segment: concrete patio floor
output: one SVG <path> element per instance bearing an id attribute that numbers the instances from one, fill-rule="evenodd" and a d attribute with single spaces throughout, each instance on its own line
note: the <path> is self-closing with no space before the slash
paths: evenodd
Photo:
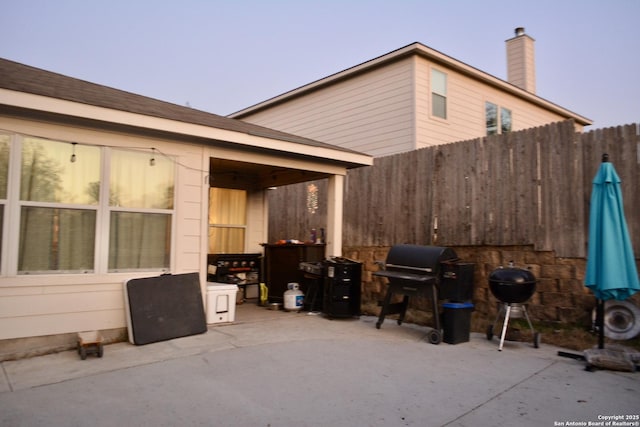
<path id="1" fill-rule="evenodd" d="M 602 370 L 587 373 L 584 362 L 557 356 L 559 348 L 543 344 L 537 350 L 529 343 L 507 341 L 501 353 L 496 338 L 489 342 L 484 335 L 472 333 L 469 343 L 432 345 L 426 340 L 427 328 L 387 319 L 380 330 L 375 328 L 375 317 L 330 320 L 319 314 L 272 311 L 250 304 L 238 305 L 234 324 L 210 325 L 208 333 L 140 346 L 118 342 L 104 347 L 104 357 L 89 356 L 84 362 L 74 351 L 0 363 L 0 426 L 197 426 L 517 426 L 602 425 L 640 425 L 640 374 Z M 617 415 L 630 424 L 605 424 Z"/>

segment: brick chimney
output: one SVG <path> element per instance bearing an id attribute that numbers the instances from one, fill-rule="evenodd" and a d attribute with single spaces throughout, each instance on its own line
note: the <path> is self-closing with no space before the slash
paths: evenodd
<path id="1" fill-rule="evenodd" d="M 524 27 L 519 27 L 515 29 L 515 37 L 506 40 L 507 56 L 507 81 L 512 84 L 532 93 L 536 93 L 534 45 L 536 41 L 526 34 Z"/>

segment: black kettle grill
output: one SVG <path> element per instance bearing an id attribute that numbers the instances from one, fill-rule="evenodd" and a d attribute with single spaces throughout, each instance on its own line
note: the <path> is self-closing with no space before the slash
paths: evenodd
<path id="1" fill-rule="evenodd" d="M 533 343 L 535 348 L 539 348 L 540 338 L 540 334 L 535 331 L 528 315 L 526 307 L 523 303 L 527 301 L 535 293 L 537 280 L 530 270 L 515 267 L 512 260 L 508 268 L 501 267 L 492 271 L 489 277 L 489 284 L 492 294 L 501 302 L 500 309 L 493 324 L 488 326 L 487 333 L 487 339 L 492 340 L 494 333 L 494 327 L 500 317 L 504 315 L 504 320 L 498 351 L 502 350 L 510 316 L 519 317 L 523 314 L 527 321 L 529 326 L 533 333 Z"/>

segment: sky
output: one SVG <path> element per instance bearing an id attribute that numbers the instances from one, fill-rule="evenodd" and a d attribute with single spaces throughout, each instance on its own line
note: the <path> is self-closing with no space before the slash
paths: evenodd
<path id="1" fill-rule="evenodd" d="M 522 26 L 535 41 L 537 95 L 594 121 L 587 130 L 640 122 L 640 0 L 420 0 L 106 0 L 0 0 L 0 57 L 88 81 L 220 115 L 229 114 L 382 55 L 417 41 L 498 78 L 507 80 L 505 40 L 514 36 L 514 29 Z"/>

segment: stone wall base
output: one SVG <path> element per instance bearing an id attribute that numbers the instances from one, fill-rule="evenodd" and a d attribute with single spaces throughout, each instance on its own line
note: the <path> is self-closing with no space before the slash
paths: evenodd
<path id="1" fill-rule="evenodd" d="M 535 251 L 532 245 L 521 246 L 475 246 L 453 247 L 461 261 L 475 264 L 473 302 L 475 307 L 471 319 L 471 327 L 473 332 L 485 332 L 487 326 L 495 321 L 500 305 L 489 289 L 488 277 L 493 270 L 501 266 L 507 266 L 512 260 L 517 267 L 530 269 L 538 280 L 536 291 L 527 303 L 528 312 L 532 321 L 553 324 L 575 325 L 590 328 L 592 321 L 592 311 L 596 303 L 595 296 L 583 285 L 587 260 L 575 258 L 559 258 L 551 251 Z M 343 256 L 363 263 L 362 296 L 362 313 L 377 316 L 381 310 L 377 303 L 383 300 L 386 289 L 386 281 L 371 274 L 380 268 L 375 262 L 385 260 L 389 247 L 344 247 Z M 432 322 L 431 303 L 423 298 L 412 298 L 404 321 L 430 326 Z M 637 304 L 640 302 L 640 292 L 630 299 Z"/>

